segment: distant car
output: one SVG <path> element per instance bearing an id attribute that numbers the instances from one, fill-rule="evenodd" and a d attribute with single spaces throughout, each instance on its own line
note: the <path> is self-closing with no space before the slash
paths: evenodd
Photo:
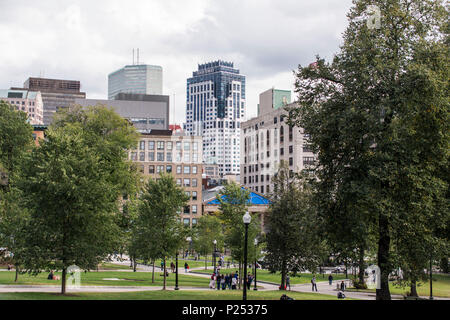
<path id="1" fill-rule="evenodd" d="M 336 267 L 332 272 L 333 273 L 339 273 L 343 270 L 339 267 Z"/>

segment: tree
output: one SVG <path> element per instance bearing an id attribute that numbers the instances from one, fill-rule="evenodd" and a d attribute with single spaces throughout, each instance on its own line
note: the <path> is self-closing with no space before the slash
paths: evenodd
<path id="1" fill-rule="evenodd" d="M 250 199 L 250 192 L 234 182 L 228 182 L 225 186 L 216 196 L 216 197 L 219 202 L 219 207 L 220 213 L 218 217 L 222 221 L 224 228 L 225 246 L 231 250 L 231 255 L 233 259 L 239 261 L 239 274 L 241 275 L 239 285 L 240 286 L 243 279 L 241 268 L 244 262 L 245 234 L 245 227 L 243 221 L 243 216 L 247 210 L 248 202 Z M 253 247 L 254 239 L 261 233 L 261 224 L 258 217 L 253 216 L 250 224 L 248 227 L 248 240 L 247 245 L 248 261 L 254 261 L 254 251 Z"/>
<path id="2" fill-rule="evenodd" d="M 138 209 L 138 215 L 136 231 L 136 238 L 139 242 L 139 247 L 138 252 L 145 253 L 153 259 L 160 258 L 164 260 L 164 273 L 163 290 L 166 290 L 166 258 L 175 254 L 185 240 L 186 232 L 177 212 L 187 204 L 188 198 L 183 189 L 177 185 L 175 180 L 171 174 L 162 173 L 158 179 L 149 179 L 144 188 L 143 193 L 140 197 L 140 203 Z"/>
<path id="3" fill-rule="evenodd" d="M 30 212 L 31 217 L 26 227 L 27 235 L 21 255 L 26 271 L 36 274 L 44 270 L 62 270 L 62 280 L 61 293 L 66 294 L 66 271 L 69 266 L 74 265 L 86 270 L 95 269 L 99 262 L 118 249 L 120 242 L 118 238 L 120 234 L 115 215 L 119 214 L 119 198 L 125 190 L 133 189 L 135 175 L 127 158 L 127 150 L 136 144 L 136 133 L 126 120 L 107 108 L 89 108 L 85 110 L 77 110 L 78 118 L 69 112 L 57 120 L 47 131 L 47 139 L 41 143 L 40 147 L 33 150 L 24 164 L 23 173 L 18 184 L 23 194 L 24 205 Z"/>
<path id="4" fill-rule="evenodd" d="M 284 290 L 286 283 L 286 276 L 288 272 L 298 272 L 302 270 L 309 270 L 314 272 L 323 260 L 324 245 L 324 241 L 319 238 L 319 230 L 320 222 L 317 216 L 316 208 L 314 207 L 312 193 L 311 189 L 298 174 L 291 174 L 286 163 L 282 162 L 276 174 L 273 178 L 274 187 L 271 196 L 271 202 L 268 214 L 266 227 L 267 231 L 266 235 L 267 251 L 266 259 L 271 272 L 281 271 L 281 289 Z"/>
<path id="5" fill-rule="evenodd" d="M 16 282 L 18 277 L 20 266 L 19 252 L 23 238 L 23 228 L 28 217 L 28 212 L 20 207 L 20 191 L 16 187 L 17 178 L 20 174 L 21 162 L 25 154 L 32 149 L 32 127 L 27 121 L 27 116 L 25 112 L 14 110 L 14 107 L 5 102 L 0 100 L 0 246 L 7 248 L 8 252 L 13 254 L 9 257 L 8 263 L 15 264 L 16 274 Z"/>
<path id="6" fill-rule="evenodd" d="M 199 253 L 205 256 L 205 271 L 207 268 L 207 255 L 214 251 L 214 246 L 213 241 L 216 240 L 217 242 L 217 248 L 222 248 L 224 243 L 223 230 L 221 220 L 217 216 L 213 215 L 207 215 L 199 218 L 195 231 L 196 231 L 193 242 L 195 250 Z"/>
<path id="7" fill-rule="evenodd" d="M 444 166 L 448 168 L 449 119 L 448 100 L 448 12 L 439 1 L 399 0 L 355 1 L 348 15 L 349 25 L 344 35 L 344 43 L 330 64 L 318 57 L 314 64 L 306 67 L 300 66 L 296 76 L 296 90 L 301 108 L 291 109 L 290 123 L 302 126 L 310 136 L 310 142 L 319 162 L 314 171 L 318 179 L 317 187 L 320 211 L 325 217 L 335 217 L 339 222 L 355 221 L 344 199 L 353 194 L 358 204 L 356 209 L 363 218 L 361 244 L 362 248 L 371 238 L 376 241 L 378 263 L 381 273 L 381 289 L 377 289 L 377 300 L 390 300 L 388 277 L 396 267 L 393 257 L 395 248 L 401 252 L 403 248 L 411 251 L 408 258 L 411 272 L 418 269 L 412 267 L 412 262 L 420 262 L 413 256 L 421 255 L 418 242 L 422 235 L 428 248 L 437 239 L 426 225 L 435 219 L 441 223 L 448 221 L 448 208 L 443 208 L 442 204 L 448 184 L 439 174 Z M 374 27 L 367 21 L 371 14 L 368 5 L 373 5 L 381 11 L 380 24 Z M 402 240 L 402 230 L 406 222 L 414 232 L 416 244 Z M 328 227 L 330 237 L 342 234 Z M 414 211 L 415 221 L 408 218 L 408 211 Z"/>

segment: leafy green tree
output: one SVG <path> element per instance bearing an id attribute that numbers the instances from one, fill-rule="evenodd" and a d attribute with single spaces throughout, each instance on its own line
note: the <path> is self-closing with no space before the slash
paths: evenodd
<path id="1" fill-rule="evenodd" d="M 281 287 L 283 291 L 286 284 L 286 276 L 289 271 L 295 273 L 305 270 L 315 271 L 323 261 L 323 256 L 326 249 L 325 241 L 319 238 L 319 233 L 320 221 L 318 218 L 316 209 L 313 202 L 312 190 L 298 174 L 291 174 L 286 163 L 281 162 L 280 167 L 272 180 L 274 185 L 273 191 L 271 195 L 271 202 L 268 214 L 266 227 L 267 231 L 266 235 L 267 251 L 266 258 L 271 272 L 279 271 L 281 274 Z"/>
<path id="2" fill-rule="evenodd" d="M 363 249 L 372 235 L 377 247 L 377 262 L 381 271 L 381 289 L 377 289 L 377 300 L 390 300 L 388 277 L 397 266 L 392 254 L 411 250 L 403 262 L 410 266 L 409 272 L 415 273 L 421 263 L 416 257 L 424 251 L 418 245 L 419 239 L 425 239 L 427 248 L 438 240 L 426 225 L 434 220 L 441 224 L 448 221 L 448 210 L 442 204 L 448 183 L 440 174 L 443 168 L 448 168 L 449 117 L 448 102 L 448 12 L 440 1 L 398 0 L 357 0 L 348 15 L 349 22 L 340 51 L 329 64 L 318 56 L 315 63 L 306 67 L 300 66 L 296 76 L 296 89 L 301 107 L 290 110 L 290 123 L 302 126 L 310 136 L 310 143 L 318 158 L 318 164 L 314 170 L 318 180 L 317 188 L 320 212 L 325 217 L 332 217 L 343 223 L 355 221 L 345 199 L 351 194 L 359 205 L 355 208 L 363 219 L 358 235 L 352 234 Z M 367 22 L 372 17 L 368 5 L 375 5 L 381 14 L 378 26 Z M 342 234 L 339 229 L 334 234 L 331 226 L 327 235 L 332 239 Z M 415 245 L 402 231 L 415 233 Z M 414 212 L 415 221 L 408 218 L 408 212 Z M 403 228 L 410 223 L 411 228 Z"/>
<path id="3" fill-rule="evenodd" d="M 29 210 L 31 215 L 26 227 L 27 234 L 21 255 L 25 270 L 31 273 L 37 273 L 43 270 L 62 270 L 62 282 L 61 293 L 66 294 L 66 271 L 69 266 L 74 265 L 86 270 L 93 269 L 105 258 L 116 251 L 120 244 L 119 238 L 120 232 L 115 216 L 119 214 L 119 198 L 123 191 L 134 189 L 136 174 L 127 158 L 127 150 L 136 144 L 136 133 L 129 123 L 111 110 L 93 107 L 86 110 L 79 110 L 76 118 L 70 112 L 62 116 L 48 129 L 46 140 L 32 152 L 24 163 L 22 176 L 18 185 L 22 192 L 25 207 Z"/>
<path id="4" fill-rule="evenodd" d="M 195 229 L 196 233 L 193 242 L 195 250 L 200 254 L 205 256 L 205 271 L 207 268 L 207 255 L 214 251 L 214 246 L 213 241 L 216 240 L 217 242 L 217 248 L 223 248 L 224 242 L 223 230 L 221 220 L 217 216 L 213 215 L 206 215 L 199 218 L 198 223 Z"/>
<path id="5" fill-rule="evenodd" d="M 28 123 L 26 113 L 21 111 L 16 111 L 14 107 L 3 101 L 0 101 L 0 246 L 5 248 L 13 255 L 8 257 L 8 263 L 12 263 L 15 267 L 16 271 L 16 276 L 15 280 L 17 281 L 20 268 L 19 252 L 23 238 L 23 228 L 28 217 L 28 212 L 20 207 L 20 203 L 21 199 L 20 192 L 16 187 L 17 178 L 20 174 L 21 162 L 25 154 L 32 149 L 32 126 Z"/>
<path id="6" fill-rule="evenodd" d="M 231 250 L 231 255 L 234 260 L 239 261 L 239 272 L 240 276 L 239 287 L 243 279 L 242 268 L 244 263 L 245 233 L 245 227 L 243 221 L 243 216 L 247 210 L 248 202 L 250 199 L 250 192 L 234 182 L 228 182 L 225 186 L 216 196 L 216 197 L 219 202 L 219 207 L 220 213 L 219 217 L 223 224 L 224 228 L 225 246 Z M 247 244 L 248 262 L 254 261 L 254 239 L 258 237 L 261 232 L 261 223 L 258 217 L 253 216 L 250 224 L 248 227 L 248 240 Z"/>
<path id="7" fill-rule="evenodd" d="M 154 260 L 158 258 L 163 259 L 164 265 L 164 275 L 163 290 L 166 290 L 166 258 L 174 255 L 186 240 L 186 232 L 177 212 L 187 204 L 188 198 L 183 189 L 177 185 L 173 175 L 162 173 L 158 179 L 149 179 L 144 187 L 143 194 L 139 197 L 140 203 L 138 209 L 138 214 L 135 239 L 138 241 L 138 252 L 145 253 Z"/>

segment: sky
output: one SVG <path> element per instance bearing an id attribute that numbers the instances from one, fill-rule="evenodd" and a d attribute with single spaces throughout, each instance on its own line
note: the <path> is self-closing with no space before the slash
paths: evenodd
<path id="1" fill-rule="evenodd" d="M 185 120 L 186 80 L 197 70 L 198 64 L 218 60 L 231 61 L 246 78 L 246 118 L 255 117 L 260 93 L 271 88 L 291 90 L 294 98 L 294 71 L 301 65 L 306 65 L 315 60 L 316 54 L 329 60 L 338 52 L 347 23 L 346 14 L 352 5 L 351 0 L 153 0 L 134 1 L 113 0 L 0 0 L 0 88 L 21 87 L 28 77 L 43 77 L 81 81 L 82 90 L 91 99 L 107 99 L 107 74 L 133 62 L 133 48 L 139 48 L 141 64 L 161 65 L 163 69 L 163 94 L 170 96 L 171 123 L 181 123 Z"/>

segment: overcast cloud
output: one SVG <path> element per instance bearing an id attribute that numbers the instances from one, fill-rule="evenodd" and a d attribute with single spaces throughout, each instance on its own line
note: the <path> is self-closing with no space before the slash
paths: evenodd
<path id="1" fill-rule="evenodd" d="M 0 0 L 0 89 L 21 86 L 28 77 L 33 76 L 79 80 L 88 98 L 107 99 L 107 74 L 132 62 L 132 48 L 140 48 L 140 63 L 163 66 L 163 93 L 171 97 L 171 118 L 180 123 L 185 121 L 186 80 L 197 68 L 197 64 L 220 59 L 232 62 L 246 77 L 247 119 L 256 115 L 256 107 L 260 93 L 272 87 L 293 91 L 293 70 L 314 60 L 316 54 L 329 59 L 337 52 L 347 23 L 346 14 L 351 5 L 351 0 L 183 0 L 147 0 L 143 1 L 91 0 L 68 1 L 64 0 Z M 175 96 L 175 110 L 172 109 Z"/>

